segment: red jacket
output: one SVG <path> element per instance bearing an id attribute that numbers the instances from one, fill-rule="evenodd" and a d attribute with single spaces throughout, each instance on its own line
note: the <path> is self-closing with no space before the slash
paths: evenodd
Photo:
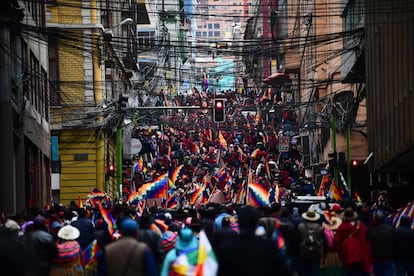
<path id="1" fill-rule="evenodd" d="M 336 231 L 334 239 L 334 248 L 338 250 L 340 254 L 341 259 L 345 269 L 347 269 L 352 259 L 354 254 L 362 255 L 364 260 L 362 264 L 361 269 L 366 272 L 371 272 L 372 268 L 371 247 L 367 239 L 367 227 L 361 221 L 355 220 L 348 221 L 344 220 L 341 224 Z M 342 247 L 345 240 L 350 236 L 352 232 L 356 239 L 357 237 L 357 244 L 359 248 L 355 247 L 351 254 L 346 254 Z M 359 222 L 359 230 L 354 232 L 357 228 Z"/>

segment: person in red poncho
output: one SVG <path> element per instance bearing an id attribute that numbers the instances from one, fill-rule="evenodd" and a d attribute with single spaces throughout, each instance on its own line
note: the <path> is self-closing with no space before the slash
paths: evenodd
<path id="1" fill-rule="evenodd" d="M 372 268 L 371 248 L 367 238 L 367 227 L 358 218 L 357 212 L 350 206 L 344 210 L 342 215 L 343 221 L 336 231 L 334 239 L 334 246 L 339 252 L 342 263 L 348 275 L 370 275 Z"/>

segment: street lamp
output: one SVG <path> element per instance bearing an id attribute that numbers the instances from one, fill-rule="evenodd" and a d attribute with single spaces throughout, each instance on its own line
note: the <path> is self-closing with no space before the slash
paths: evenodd
<path id="1" fill-rule="evenodd" d="M 104 37 L 103 41 L 111 41 L 112 37 L 114 36 L 112 30 L 126 24 L 131 24 L 135 21 L 131 18 L 126 18 L 117 24 L 108 28 L 103 28 L 102 26 L 102 32 L 98 35 L 97 39 L 98 51 L 98 58 L 99 64 L 102 64 L 103 49 L 101 49 L 101 38 Z"/>
<path id="2" fill-rule="evenodd" d="M 106 33 L 116 28 L 126 24 L 128 25 L 133 23 L 135 21 L 131 18 L 126 18 L 119 23 L 115 25 L 108 28 L 104 28 L 103 31 L 103 33 Z"/>

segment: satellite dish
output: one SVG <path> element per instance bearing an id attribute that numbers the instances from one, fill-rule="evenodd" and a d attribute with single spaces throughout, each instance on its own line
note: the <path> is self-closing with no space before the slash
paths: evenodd
<path id="1" fill-rule="evenodd" d="M 142 148 L 142 144 L 140 140 L 136 138 L 132 138 L 131 141 L 131 155 L 133 156 L 141 152 Z"/>

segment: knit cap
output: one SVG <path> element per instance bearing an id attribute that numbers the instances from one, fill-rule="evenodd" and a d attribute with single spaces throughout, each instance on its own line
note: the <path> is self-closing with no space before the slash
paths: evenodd
<path id="1" fill-rule="evenodd" d="M 175 247 L 175 245 L 178 233 L 176 232 L 170 231 L 168 230 L 162 234 L 162 246 L 165 253 L 169 252 L 169 251 Z"/>

